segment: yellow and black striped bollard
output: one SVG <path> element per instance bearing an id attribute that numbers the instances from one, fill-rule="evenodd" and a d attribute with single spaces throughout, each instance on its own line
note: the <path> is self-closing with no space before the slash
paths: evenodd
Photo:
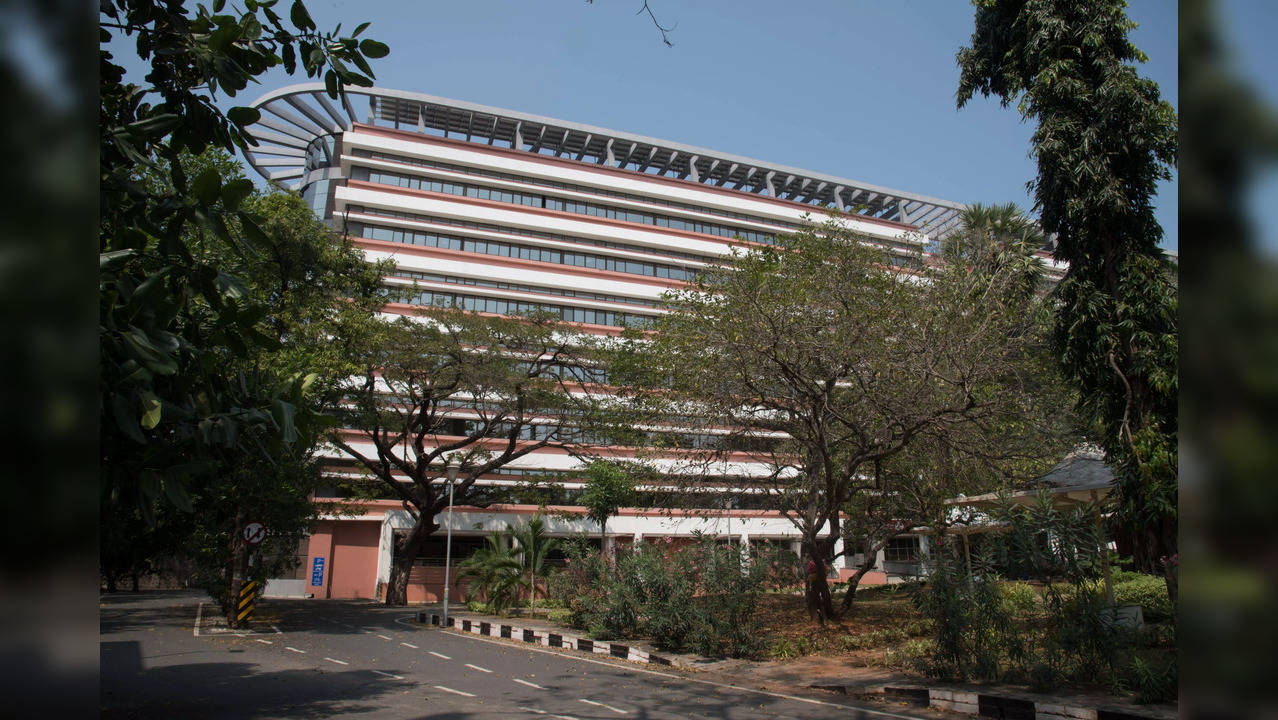
<path id="1" fill-rule="evenodd" d="M 255 606 L 258 584 L 256 581 L 248 580 L 243 583 L 240 589 L 237 607 L 237 624 L 246 622 L 250 618 Z"/>

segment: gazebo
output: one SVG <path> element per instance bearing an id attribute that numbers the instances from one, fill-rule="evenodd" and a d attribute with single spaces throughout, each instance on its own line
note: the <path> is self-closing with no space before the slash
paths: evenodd
<path id="1" fill-rule="evenodd" d="M 955 507 L 990 508 L 1004 502 L 1026 505 L 1034 504 L 1043 491 L 1051 496 L 1053 505 L 1059 509 L 1070 509 L 1092 503 L 1097 526 L 1104 538 L 1100 504 L 1110 496 L 1114 488 L 1114 475 L 1104 462 L 1103 453 L 1094 448 L 1085 448 L 1070 454 L 1047 473 L 1026 483 L 1011 493 L 990 493 L 974 496 L 959 496 L 946 501 L 947 505 Z M 970 555 L 968 535 L 974 532 L 986 532 L 990 526 L 973 525 L 950 530 L 963 537 L 965 557 L 970 571 Z M 1107 601 L 1113 605 L 1113 593 L 1108 553 L 1102 553 L 1102 566 Z"/>

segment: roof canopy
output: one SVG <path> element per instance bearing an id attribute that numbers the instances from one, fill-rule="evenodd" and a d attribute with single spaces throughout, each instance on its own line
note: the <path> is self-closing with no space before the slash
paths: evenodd
<path id="1" fill-rule="evenodd" d="M 681 179 L 872 217 L 915 225 L 932 240 L 941 238 L 956 229 L 963 205 L 861 182 L 628 133 L 428 95 L 387 89 L 348 87 L 339 101 L 329 99 L 321 82 L 294 85 L 263 95 L 252 104 L 262 112 L 261 119 L 247 128 L 259 145 L 245 154 L 250 164 L 269 181 L 295 187 L 303 181 L 306 150 L 314 139 L 352 129 L 354 123 L 375 124 L 524 151 Z"/>

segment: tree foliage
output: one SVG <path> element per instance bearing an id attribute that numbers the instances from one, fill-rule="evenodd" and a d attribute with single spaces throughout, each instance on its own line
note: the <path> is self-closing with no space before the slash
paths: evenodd
<path id="1" fill-rule="evenodd" d="M 1016 350 L 1014 383 L 1023 394 L 1018 409 L 982 424 L 948 426 L 939 432 L 926 430 L 894 456 L 875 462 L 872 470 L 878 492 L 854 497 L 845 509 L 848 519 L 843 528 L 845 547 L 863 550 L 862 562 L 855 568 L 842 603 L 845 611 L 852 605 L 859 579 L 872 568 L 878 554 L 891 537 L 919 526 L 930 528 L 937 543 L 942 543 L 950 526 L 964 520 L 947 501 L 958 496 L 993 492 L 1041 475 L 1081 440 L 1072 411 L 1073 397 L 1050 352 L 1049 307 L 1039 295 L 1044 284 L 1042 262 L 1034 253 L 1044 245 L 1041 231 L 1012 203 L 1000 205 L 972 205 L 962 211 L 960 227 L 943 241 L 940 255 L 952 272 L 969 273 L 969 279 L 1005 277 L 1005 303 L 1024 312 L 1031 321 Z"/>
<path id="2" fill-rule="evenodd" d="M 135 0 L 113 0 L 100 4 L 100 254 L 99 295 L 101 462 L 104 497 L 147 510 L 161 494 L 180 507 L 188 506 L 191 478 L 208 479 L 216 465 L 250 453 L 269 459 L 296 440 L 303 372 L 247 367 L 256 355 L 278 349 L 279 340 L 264 321 L 268 308 L 246 291 L 245 280 L 226 268 L 231 257 L 250 268 L 274 243 L 247 200 L 253 193 L 253 182 L 214 161 L 189 174 L 181 158 L 251 146 L 245 127 L 258 119 L 258 111 L 243 106 L 222 111 L 215 105 L 221 94 L 231 98 L 272 67 L 323 78 L 335 98 L 344 83 L 371 85 L 373 76 L 365 58 L 385 56 L 387 47 L 376 41 L 355 39 L 367 24 L 349 36 L 318 30 L 301 2 L 293 2 L 287 20 L 274 11 L 275 2 L 248 1 L 242 10 L 228 11 L 220 0 L 212 8 Z M 144 85 L 130 83 L 105 46 L 116 33 L 135 39 L 137 54 L 149 64 Z M 210 237 L 231 254 L 202 252 L 191 242 Z M 162 181 L 145 182 L 138 168 L 152 168 Z"/>
<path id="3" fill-rule="evenodd" d="M 1008 422 L 1032 409 L 1034 384 L 1026 344 L 1036 330 L 1014 271 L 978 273 L 956 264 L 918 270 L 897 266 L 882 248 L 833 219 L 820 226 L 809 226 L 773 245 L 749 249 L 724 267 L 709 270 L 672 299 L 672 310 L 635 352 L 647 352 L 654 376 L 671 383 L 671 392 L 645 396 L 686 417 L 734 436 L 738 454 L 709 450 L 693 455 L 709 475 L 742 475 L 739 463 L 761 463 L 767 475 L 743 480 L 768 496 L 803 535 L 804 554 L 829 563 L 841 531 L 842 514 L 854 498 L 884 492 L 872 470 L 923 439 L 945 437 L 957 452 L 979 457 L 1002 454 L 1008 432 L 1031 433 L 1029 425 Z"/>
<path id="4" fill-rule="evenodd" d="M 1134 64 L 1147 59 L 1127 38 L 1133 23 L 1126 17 L 1122 0 L 1082 3 L 1065 0 L 991 0 L 978 3 L 971 45 L 958 53 L 961 75 L 957 98 L 960 108 L 977 93 L 999 97 L 1005 106 L 1015 101 L 1022 117 L 1038 121 L 1031 140 L 1039 176 L 1031 183 L 1043 230 L 1056 238 L 1056 258 L 1070 266 L 1057 291 L 1056 344 L 1065 369 L 1080 390 L 1079 408 L 1095 429 L 1118 481 L 1121 514 L 1136 543 L 1136 561 L 1141 569 L 1160 570 L 1159 559 L 1177 553 L 1177 375 L 1178 329 L 1175 273 L 1158 247 L 1163 232 L 1154 217 L 1152 201 L 1158 181 L 1169 178 L 1177 153 L 1176 111 L 1161 98 L 1157 84 L 1138 75 Z M 1170 593 L 1176 592 L 1173 574 L 1168 575 Z"/>
<path id="5" fill-rule="evenodd" d="M 579 501 L 587 510 L 587 517 L 600 525 L 601 543 L 606 536 L 606 523 L 611 517 L 615 516 L 620 508 L 634 501 L 635 495 L 635 479 L 629 465 L 599 460 L 595 460 L 588 464 L 585 471 L 586 479 L 585 488 Z"/>
<path id="6" fill-rule="evenodd" d="M 383 301 L 381 267 L 367 263 L 361 252 L 322 224 L 298 196 L 287 192 L 254 193 L 241 202 L 256 217 L 264 236 L 254 257 L 241 256 L 225 238 L 197 227 L 188 228 L 184 243 L 196 261 L 221 269 L 241 299 L 257 308 L 261 315 L 251 330 L 263 341 L 236 349 L 207 344 L 201 351 L 206 373 L 219 374 L 242 387 L 258 387 L 271 378 L 294 378 L 295 391 L 275 407 L 292 439 L 283 442 L 275 428 L 235 423 L 236 440 L 258 452 L 223 452 L 203 461 L 207 470 L 180 498 L 177 508 L 166 501 L 109 494 L 103 500 L 104 531 L 103 570 L 106 576 L 144 572 L 159 558 L 177 558 L 193 563 L 194 580 L 230 611 L 237 579 L 246 576 L 260 581 L 289 569 L 299 545 L 318 513 L 329 509 L 312 503 L 312 492 L 322 483 L 316 448 L 331 426 L 323 410 L 339 398 L 338 392 L 353 367 L 344 349 L 352 340 L 368 332 Z M 199 156 L 179 155 L 180 171 L 193 177 L 211 169 L 233 182 L 243 178 L 243 169 L 224 152 L 211 150 Z M 176 320 L 178 329 L 191 336 L 214 337 L 219 316 L 198 301 Z M 250 520 L 267 524 L 269 538 L 256 549 L 252 568 L 247 567 L 248 551 L 239 536 L 239 529 Z M 162 161 L 157 168 L 142 167 L 136 181 L 158 193 L 166 192 L 171 172 Z"/>
<path id="7" fill-rule="evenodd" d="M 406 508 L 415 521 L 394 562 L 386 600 L 389 605 L 406 602 L 408 571 L 426 539 L 440 527 L 434 518 L 449 505 L 448 487 L 441 481 L 447 461 L 459 463 L 462 471 L 454 487 L 454 503 L 482 507 L 505 497 L 500 488 L 478 480 L 533 452 L 549 448 L 572 449 L 592 440 L 591 430 L 600 406 L 590 370 L 592 355 L 588 339 L 568 332 L 559 320 L 547 314 L 510 317 L 495 317 L 453 308 L 431 308 L 417 317 L 404 317 L 386 325 L 362 350 L 360 382 L 348 389 L 343 423 L 351 430 L 338 431 L 331 441 Z"/>

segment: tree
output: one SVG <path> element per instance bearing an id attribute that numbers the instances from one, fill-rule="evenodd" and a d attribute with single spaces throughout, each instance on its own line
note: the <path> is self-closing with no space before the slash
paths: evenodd
<path id="1" fill-rule="evenodd" d="M 535 612 L 537 577 L 546 578 L 548 554 L 558 547 L 559 541 L 545 535 L 545 522 L 538 513 L 527 522 L 502 532 L 492 532 L 486 538 L 486 544 L 460 565 L 460 578 L 471 578 L 470 590 L 484 595 L 489 606 L 494 612 L 501 613 L 515 604 L 524 588 L 529 590 L 531 611 Z"/>
<path id="2" fill-rule="evenodd" d="M 546 578 L 546 563 L 550 552 L 558 547 L 559 541 L 554 538 L 547 537 L 545 533 L 545 522 L 538 513 L 527 522 L 513 529 L 511 534 L 514 542 L 514 553 L 519 563 L 521 579 L 526 573 L 528 578 L 527 583 L 530 595 L 530 609 L 535 612 L 538 576 Z"/>
<path id="3" fill-rule="evenodd" d="M 1094 427 L 1115 475 L 1123 525 L 1133 535 L 1136 565 L 1144 571 L 1160 572 L 1160 559 L 1177 554 L 1178 323 L 1175 272 L 1158 247 L 1163 232 L 1154 217 L 1152 203 L 1157 181 L 1168 178 L 1177 153 L 1177 112 L 1161 98 L 1156 83 L 1139 77 L 1133 64 L 1146 58 L 1127 38 L 1132 25 L 1120 0 L 1080 3 L 1063 0 L 992 0 L 978 4 L 971 45 L 957 53 L 961 74 L 957 102 L 961 108 L 977 93 L 998 96 L 1005 107 L 1015 100 L 1023 117 L 1039 122 L 1031 140 L 1039 176 L 1031 183 L 1043 230 L 1056 237 L 1056 258 L 1070 266 L 1057 291 L 1056 344 L 1066 372 L 1080 390 L 1079 410 Z M 1166 573 L 1170 596 L 1176 595 L 1175 574 Z"/>
<path id="4" fill-rule="evenodd" d="M 100 459 L 103 507 L 137 508 L 150 523 L 157 500 L 191 512 L 193 495 L 218 495 L 226 478 L 243 476 L 245 463 L 259 462 L 275 471 L 307 456 L 321 420 L 304 398 L 314 377 L 308 367 L 257 362 L 280 346 L 280 337 L 263 320 L 271 309 L 227 267 L 232 256 L 250 269 L 257 254 L 275 246 L 247 201 L 254 191 L 252 181 L 228 170 L 226 158 L 210 160 L 189 173 L 185 160 L 211 149 L 227 152 L 253 145 L 244 128 L 260 117 L 254 108 L 234 107 L 224 113 L 215 103 L 220 92 L 232 98 L 258 76 L 281 63 L 290 75 L 300 67 L 309 77 L 323 77 L 334 99 L 346 83 L 372 85 L 372 73 L 366 59 L 387 55 L 386 46 L 372 39 L 358 40 L 367 22 L 349 36 L 318 31 L 301 0 L 293 2 L 287 22 L 274 11 L 275 1 L 247 0 L 244 10 L 225 14 L 222 1 L 193 9 L 141 0 L 110 0 L 100 5 L 100 271 L 99 278 L 100 410 Z M 104 48 L 116 31 L 136 40 L 137 53 L 150 64 L 145 87 L 125 82 L 125 72 Z M 235 578 L 245 575 L 247 554 L 236 527 L 223 526 L 213 537 L 242 561 L 228 564 L 227 593 L 234 593 Z M 228 523 L 244 523 L 243 506 Z M 192 243 L 217 244 L 215 253 Z M 151 180 L 138 176 L 141 168 L 151 169 Z"/>
<path id="5" fill-rule="evenodd" d="M 709 270 L 672 298 L 671 311 L 657 323 L 655 334 L 634 352 L 648 352 L 653 374 L 672 384 L 671 392 L 646 394 L 655 401 L 670 400 L 672 412 L 730 432 L 720 451 L 703 450 L 698 459 L 710 475 L 742 475 L 726 458 L 727 449 L 748 448 L 743 456 L 768 469 L 764 477 L 733 478 L 762 490 L 800 531 L 804 555 L 829 563 L 841 531 L 842 513 L 853 498 L 880 491 L 868 469 L 900 453 L 925 434 L 949 434 L 968 443 L 994 445 L 1005 418 L 1023 410 L 1027 378 L 1021 363 L 1025 340 L 1034 327 L 1023 305 L 1012 301 L 1015 272 L 975 273 L 957 265 L 915 270 L 893 264 L 882 249 L 832 219 L 820 226 L 809 226 L 773 245 L 750 248 L 726 266 Z M 827 600 L 821 609 L 826 617 L 834 614 Z"/>
<path id="6" fill-rule="evenodd" d="M 145 516 L 158 496 L 185 508 L 193 479 L 207 480 L 217 463 L 249 453 L 272 458 L 273 439 L 293 443 L 298 409 L 290 400 L 300 379 L 266 373 L 249 376 L 220 371 L 228 354 L 239 361 L 275 346 L 260 322 L 266 311 L 257 300 L 245 296 L 241 279 L 223 269 L 224 255 L 202 255 L 188 244 L 197 235 L 211 236 L 247 259 L 271 243 L 246 202 L 254 187 L 246 177 L 228 177 L 216 162 L 188 175 L 180 159 L 212 148 L 228 151 L 253 145 L 244 128 L 259 118 L 256 110 L 236 106 L 224 112 L 214 104 L 220 93 L 232 97 L 275 65 L 324 79 L 333 98 L 345 83 L 372 85 L 367 59 L 387 55 L 386 46 L 372 39 L 357 40 L 367 23 L 348 36 L 318 30 L 300 0 L 292 4 L 287 22 L 272 9 L 276 2 L 247 1 L 244 10 L 225 14 L 223 2 L 194 8 L 136 0 L 110 0 L 100 5 L 100 276 L 100 463 L 104 496 L 141 508 Z M 138 55 L 150 64 L 145 87 L 125 82 L 125 73 L 104 47 L 116 32 L 135 39 Z M 165 182 L 139 183 L 138 168 L 153 168 Z"/>
<path id="7" fill-rule="evenodd" d="M 585 472 L 586 476 L 585 488 L 579 502 L 587 508 L 587 517 L 600 525 L 601 551 L 606 541 L 606 524 L 609 518 L 615 516 L 620 508 L 634 501 L 635 483 L 629 469 L 618 463 L 596 460 L 587 465 Z"/>
<path id="8" fill-rule="evenodd" d="M 484 507 L 505 497 L 497 487 L 478 483 L 479 478 L 535 451 L 551 448 L 571 449 L 589 441 L 598 413 L 589 339 L 574 333 L 549 313 L 510 317 L 496 317 L 449 307 L 436 307 L 385 325 L 363 350 L 361 381 L 348 390 L 349 409 L 341 419 L 349 429 L 336 432 L 331 441 L 404 505 L 415 525 L 401 542 L 386 595 L 387 605 L 405 604 L 409 571 L 425 540 L 440 527 L 434 518 L 448 506 L 449 492 L 441 481 L 447 461 L 459 462 L 462 470 L 454 488 L 454 503 Z"/>
<path id="9" fill-rule="evenodd" d="M 367 263 L 361 251 L 328 229 L 296 194 L 285 192 L 253 193 L 240 204 L 257 219 L 262 235 L 253 255 L 243 255 L 221 235 L 190 226 L 181 239 L 195 261 L 220 269 L 233 293 L 258 315 L 250 328 L 257 342 L 237 348 L 208 345 L 201 351 L 202 372 L 226 378 L 241 388 L 261 388 L 272 382 L 286 382 L 291 394 L 279 396 L 277 411 L 288 438 L 248 423 L 237 428 L 238 438 L 257 452 L 223 452 L 204 460 L 207 469 L 196 484 L 177 498 L 183 503 L 176 512 L 167 502 L 151 499 L 138 508 L 132 498 L 108 494 L 102 501 L 113 546 L 103 552 L 103 569 L 110 584 L 113 574 L 143 572 L 160 553 L 193 559 L 196 578 L 230 615 L 240 579 L 276 577 L 295 559 L 297 546 L 319 513 L 331 509 L 311 503 L 311 494 L 322 483 L 315 449 L 329 427 L 323 411 L 341 396 L 337 393 L 355 367 L 346 352 L 349 344 L 369 331 L 385 299 L 381 284 L 384 266 Z M 242 167 L 225 151 L 210 150 L 199 156 L 180 154 L 178 172 L 193 177 L 212 171 L 232 182 L 245 180 Z M 181 333 L 194 337 L 217 337 L 219 317 L 204 305 L 194 304 L 176 320 Z M 162 160 L 157 166 L 137 169 L 136 182 L 156 194 L 168 193 L 172 171 Z M 250 550 L 239 534 L 248 521 L 264 522 L 270 530 L 267 540 L 253 551 L 255 562 L 249 567 Z"/>
<path id="10" fill-rule="evenodd" d="M 943 548 L 950 526 L 963 518 L 956 517 L 947 501 L 958 496 L 991 492 L 1041 475 L 1080 441 L 1076 418 L 1070 409 L 1074 399 L 1053 358 L 1050 345 L 1050 305 L 1038 294 L 1043 282 L 1041 262 L 1033 253 L 1044 245 L 1042 233 L 1013 203 L 998 205 L 975 204 L 962 210 L 960 227 L 943 241 L 941 256 L 951 273 L 969 273 L 971 279 L 984 278 L 1003 285 L 1002 303 L 1021 310 L 1030 321 L 1006 367 L 1012 372 L 995 381 L 1019 388 L 1017 405 L 1012 411 L 991 419 L 987 425 L 949 426 L 939 431 L 923 430 L 901 453 L 873 464 L 876 493 L 853 498 L 846 509 L 848 518 L 844 525 L 844 546 L 862 548 L 866 554 L 849 581 L 842 605 L 845 612 L 851 607 L 859 580 L 872 568 L 876 555 L 893 536 L 917 527 L 929 528 L 936 548 Z"/>

